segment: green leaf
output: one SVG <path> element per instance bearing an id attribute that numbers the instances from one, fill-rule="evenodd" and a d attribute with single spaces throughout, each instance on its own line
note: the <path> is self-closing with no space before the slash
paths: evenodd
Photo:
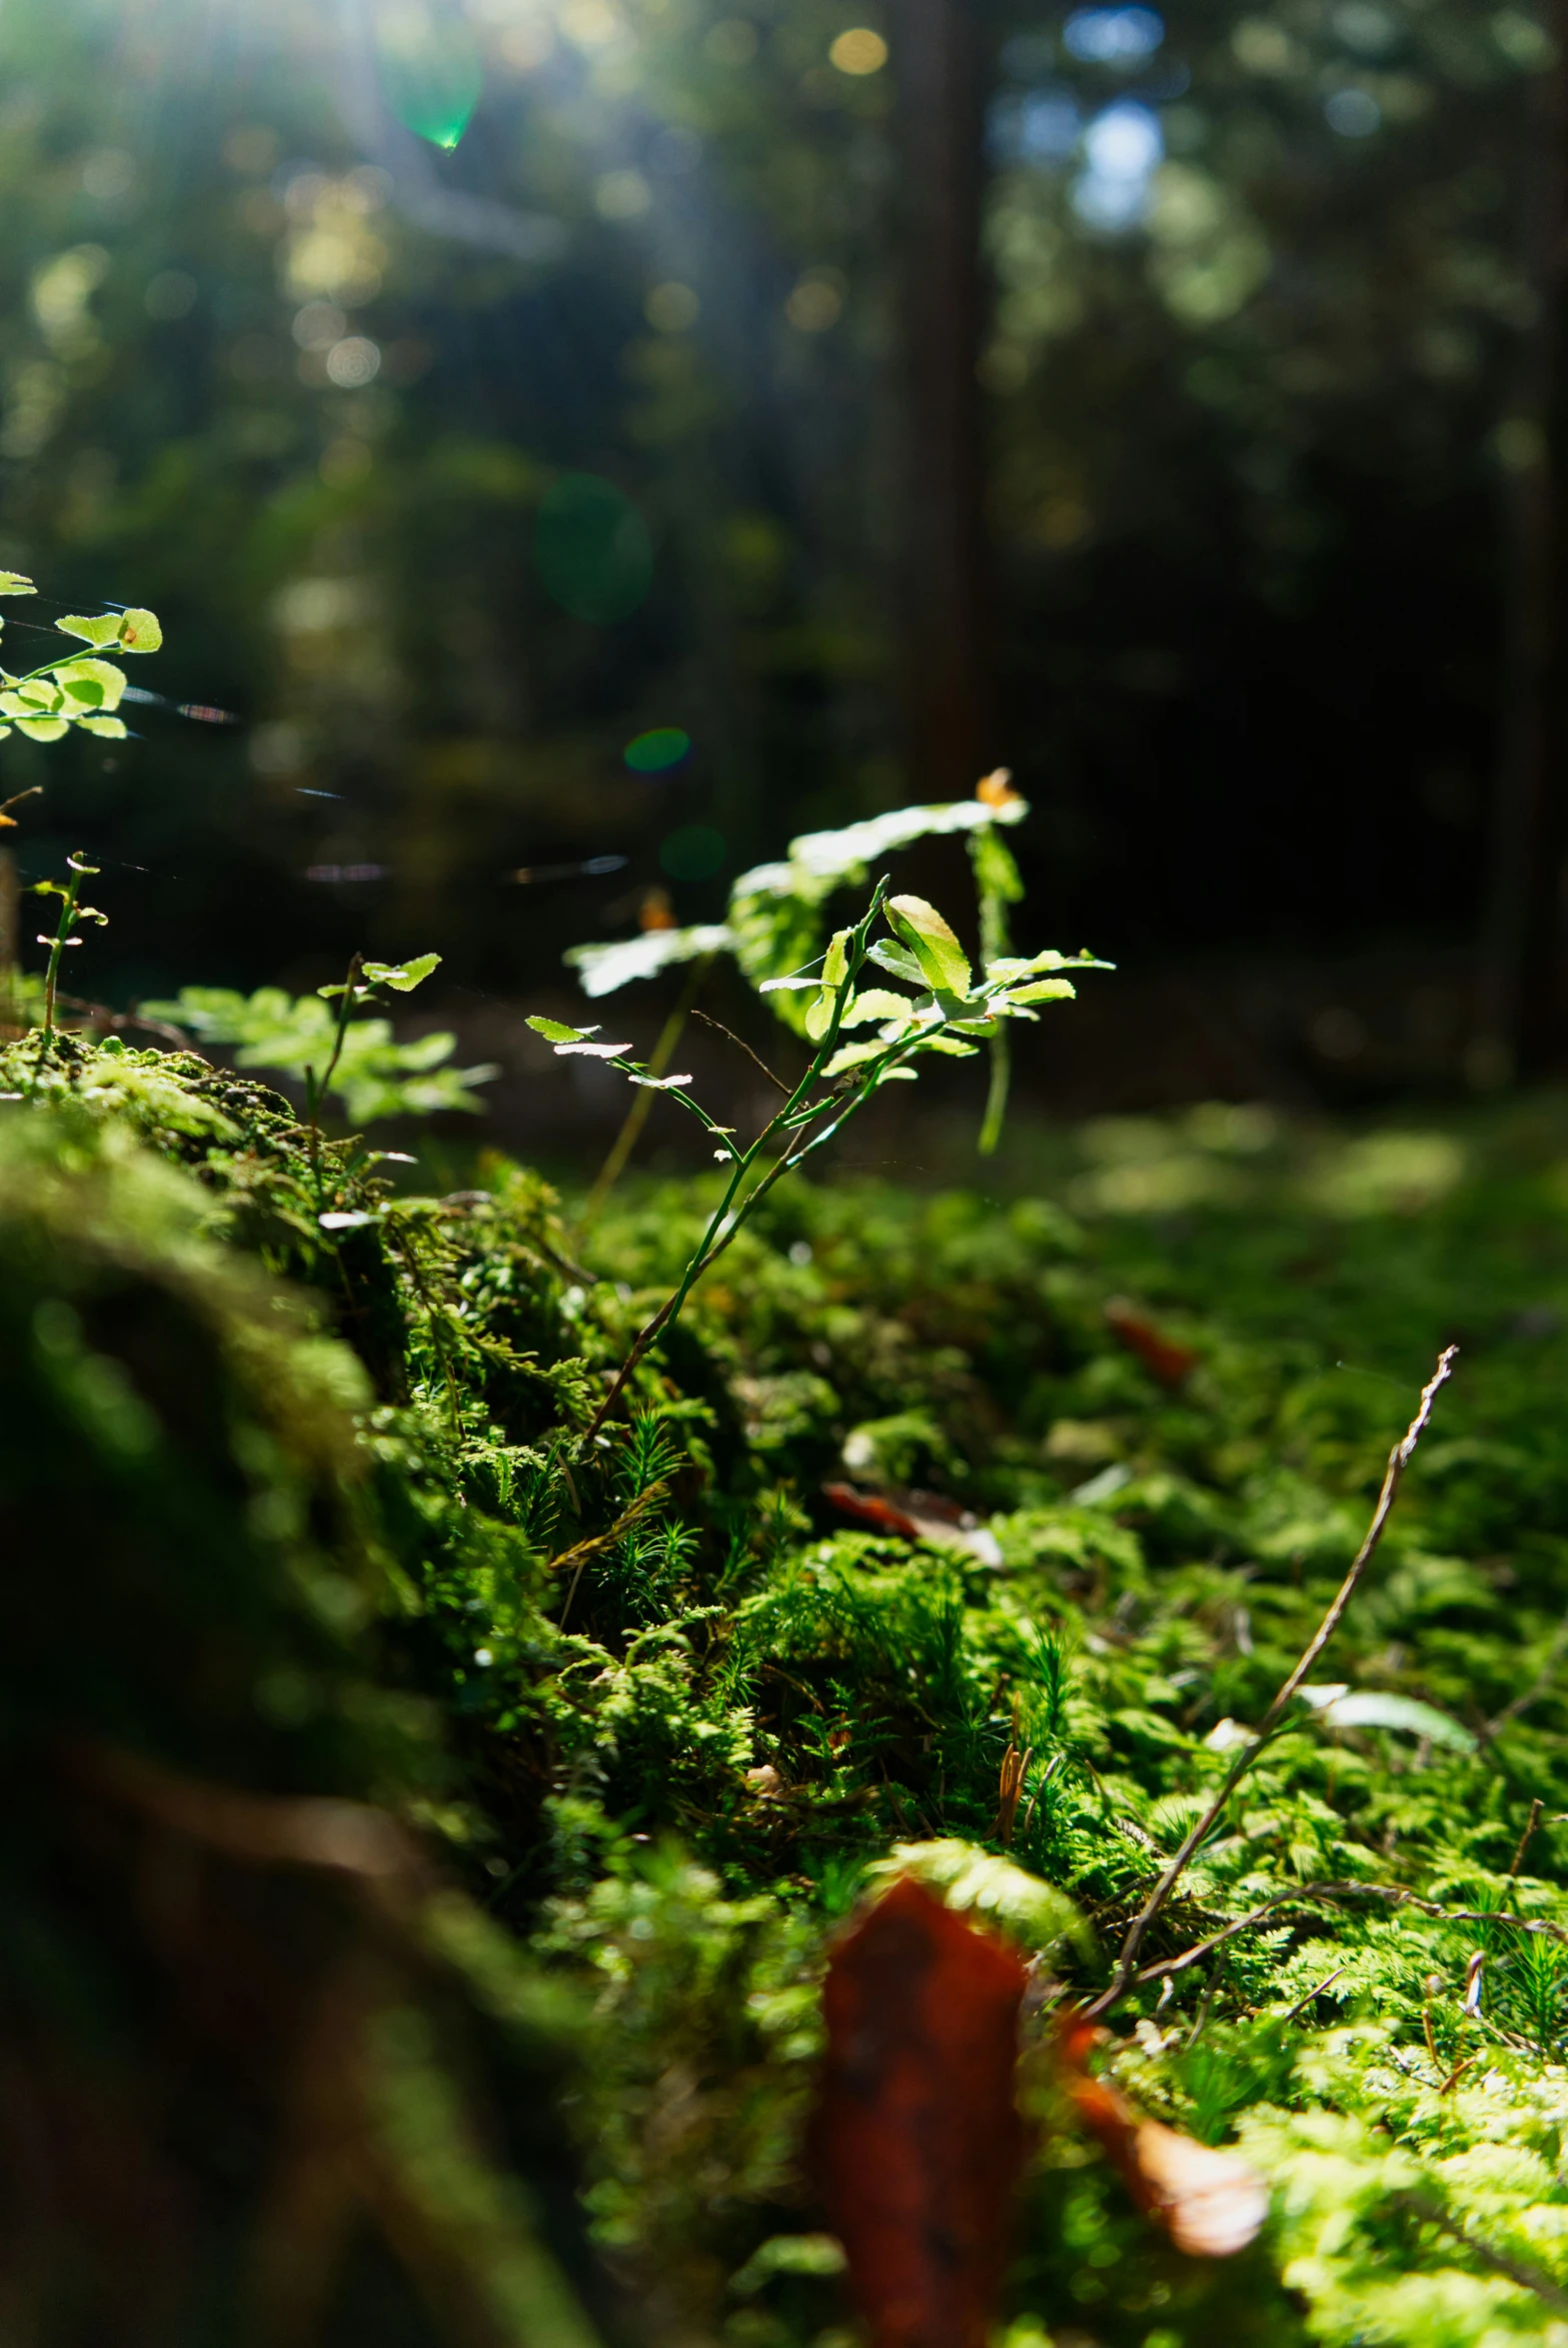
<path id="1" fill-rule="evenodd" d="M 971 968 L 952 930 L 941 915 L 925 901 L 910 895 L 888 899 L 885 914 L 899 939 L 912 953 L 929 987 L 960 998 L 967 997 L 971 984 Z"/>
<path id="2" fill-rule="evenodd" d="M 533 1031 L 554 1044 L 582 1042 L 601 1033 L 598 1027 L 578 1028 L 542 1016 L 534 1015 L 528 1017 L 525 1024 Z"/>
<path id="3" fill-rule="evenodd" d="M 369 961 L 361 965 L 364 983 L 372 986 L 385 985 L 400 993 L 410 993 L 439 967 L 442 957 L 437 953 L 429 953 L 401 965 L 387 965 Z"/>
<path id="4" fill-rule="evenodd" d="M 122 640 L 121 633 L 122 623 L 119 615 L 110 614 L 98 616 L 69 615 L 56 621 L 55 626 L 60 631 L 83 639 L 96 648 L 118 647 Z"/>
<path id="5" fill-rule="evenodd" d="M 76 724 L 80 730 L 100 738 L 118 740 L 127 739 L 128 730 L 123 721 L 117 717 L 88 715 L 77 719 Z"/>
<path id="6" fill-rule="evenodd" d="M 666 968 L 725 950 L 734 944 L 732 931 L 724 925 L 699 925 L 685 929 L 651 930 L 627 941 L 584 945 L 570 949 L 562 959 L 577 972 L 584 994 L 595 1000 L 635 981 L 655 977 Z"/>
<path id="7" fill-rule="evenodd" d="M 134 654 L 152 654 L 162 649 L 163 637 L 160 623 L 152 612 L 143 608 L 131 608 L 121 616 L 118 643 L 123 651 Z"/>
<path id="8" fill-rule="evenodd" d="M 112 663 L 87 657 L 68 662 L 53 671 L 53 681 L 63 692 L 67 702 L 80 704 L 85 708 L 107 712 L 115 710 L 122 698 L 126 682 L 123 672 Z"/>
<path id="9" fill-rule="evenodd" d="M 1326 1725 L 1336 1729 L 1367 1727 L 1397 1730 L 1429 1739 L 1433 1743 L 1460 1752 L 1474 1752 L 1478 1740 L 1452 1717 L 1417 1699 L 1375 1691 L 1346 1690 L 1337 1686 L 1303 1687 L 1298 1692 L 1315 1710 Z"/>
<path id="10" fill-rule="evenodd" d="M 892 975 L 898 977 L 915 986 L 923 992 L 928 992 L 928 983 L 920 965 L 911 953 L 890 941 L 880 940 L 868 948 L 867 959 Z"/>
<path id="11" fill-rule="evenodd" d="M 1074 999 L 1077 992 L 1072 983 L 1061 978 L 1034 982 L 1021 988 L 1009 989 L 1002 1000 L 1010 1003 L 1025 1005 L 1044 1001 Z"/>
<path id="12" fill-rule="evenodd" d="M 804 1029 L 807 1039 L 819 1043 L 830 1029 L 837 1003 L 838 994 L 847 974 L 847 943 L 851 933 L 846 929 L 834 933 L 824 957 L 817 998 L 805 1013 Z"/>
<path id="13" fill-rule="evenodd" d="M 1024 896 L 1024 886 L 1012 853 L 991 825 L 972 831 L 969 841 L 969 853 L 978 891 L 1003 903 L 1018 903 Z"/>
<path id="14" fill-rule="evenodd" d="M 0 595 L 32 595 L 38 593 L 32 580 L 21 574 L 4 570 L 0 575 Z"/>
<path id="15" fill-rule="evenodd" d="M 888 1049 L 882 1043 L 866 1041 L 845 1046 L 836 1051 L 823 1073 L 825 1079 L 829 1079 L 877 1059 Z"/>
<path id="16" fill-rule="evenodd" d="M 17 722 L 18 730 L 30 739 L 42 743 L 54 742 L 62 738 L 69 730 L 66 721 L 57 717 L 45 716 L 32 718 L 19 718 Z"/>
<path id="17" fill-rule="evenodd" d="M 913 1015 L 914 1007 L 909 998 L 897 995 L 888 990 L 873 989 L 854 995 L 843 1016 L 840 1026 L 845 1029 L 864 1025 L 872 1021 L 906 1023 Z"/>

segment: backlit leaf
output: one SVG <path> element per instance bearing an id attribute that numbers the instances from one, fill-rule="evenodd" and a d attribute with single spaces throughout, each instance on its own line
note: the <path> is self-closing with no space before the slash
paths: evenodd
<path id="1" fill-rule="evenodd" d="M 69 615 L 57 620 L 55 625 L 58 630 L 82 639 L 94 647 L 105 648 L 120 645 L 122 640 L 122 623 L 119 615 L 109 614 L 97 616 Z"/>
<path id="2" fill-rule="evenodd" d="M 601 1032 L 597 1027 L 579 1028 L 539 1015 L 528 1016 L 525 1024 L 542 1037 L 555 1044 L 585 1041 Z"/>
<path id="3" fill-rule="evenodd" d="M 971 983 L 970 965 L 949 925 L 934 907 L 918 897 L 900 896 L 887 900 L 886 915 L 900 942 L 911 952 L 926 982 L 933 989 L 962 998 L 967 996 Z"/>
<path id="4" fill-rule="evenodd" d="M 368 961 L 362 965 L 363 980 L 370 985 L 385 985 L 400 993 L 412 992 L 439 967 L 442 957 L 436 953 L 428 953 L 401 965 L 387 965 Z"/>

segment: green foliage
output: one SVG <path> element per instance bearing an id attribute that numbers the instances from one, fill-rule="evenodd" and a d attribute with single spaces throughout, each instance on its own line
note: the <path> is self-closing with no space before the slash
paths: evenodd
<path id="1" fill-rule="evenodd" d="M 7 2293 L 17 2338 L 51 2344 L 144 2335 L 149 2319 L 213 2348 L 268 2320 L 306 2321 L 331 2301 L 335 2337 L 370 2343 L 432 2318 L 453 2335 L 477 2306 L 497 2341 L 556 2340 L 591 2348 L 597 2336 L 561 2263 L 582 2265 L 551 2104 L 579 2020 L 570 2000 L 423 1861 L 403 1818 L 450 1803 L 458 1791 L 438 1712 L 387 1642 L 416 1601 L 377 1528 L 368 1456 L 354 1429 L 373 1399 L 365 1367 L 312 1310 L 208 1230 L 210 1199 L 191 1176 L 143 1148 L 68 1041 L 62 1065 L 89 1077 L 77 1098 L 0 1120 L 0 1532 L 7 1633 L 0 1645 L 0 1979 L 10 2128 L 49 2157 L 16 2162 L 8 2179 Z M 175 1090 L 137 1101 L 155 1130 Z"/>
<path id="2" fill-rule="evenodd" d="M 62 655 L 18 676 L 0 667 L 0 741 L 16 731 L 35 743 L 51 743 L 63 740 L 73 728 L 98 738 L 124 740 L 127 729 L 116 713 L 126 689 L 126 674 L 112 662 L 74 654 Z M 71 615 L 54 622 L 59 631 L 87 642 L 95 651 L 112 649 L 134 654 L 153 654 L 162 648 L 162 631 L 154 613 L 135 607 L 95 618 Z M 30 595 L 36 593 L 33 583 L 16 573 L 0 574 L 0 595 Z"/>
<path id="3" fill-rule="evenodd" d="M 447 1066 L 458 1042 L 451 1032 L 435 1031 L 408 1043 L 395 1042 L 390 1023 L 382 1019 L 349 1020 L 327 1089 L 341 1100 L 350 1121 L 357 1127 L 392 1117 L 459 1111 L 477 1113 L 482 1105 L 472 1089 L 499 1073 L 493 1065 L 457 1069 Z M 297 999 L 276 988 L 263 988 L 248 997 L 223 988 L 186 987 L 174 1001 L 144 1004 L 147 1015 L 184 1028 L 203 1043 L 235 1047 L 238 1066 L 268 1070 L 301 1080 L 331 1064 L 338 1021 L 328 1002 L 345 991 L 336 985 Z M 440 957 L 426 956 L 405 966 L 364 965 L 365 981 L 407 994 L 435 969 Z"/>
<path id="4" fill-rule="evenodd" d="M 973 841 L 993 839 L 995 825 L 1018 823 L 1028 813 L 1025 801 L 1010 794 L 996 802 L 984 799 L 901 809 L 838 830 L 804 835 L 791 841 L 785 859 L 742 874 L 732 886 L 728 922 L 648 932 L 626 944 L 575 946 L 565 958 L 593 1000 L 673 966 L 726 951 L 733 954 L 744 976 L 761 993 L 770 996 L 777 1016 L 799 1034 L 810 1036 L 809 1012 L 794 1000 L 805 986 L 799 971 L 821 958 L 822 908 L 839 889 L 863 887 L 874 864 L 921 839 L 963 833 Z M 993 861 L 981 870 L 992 878 L 1000 869 Z M 969 982 L 966 965 L 959 992 L 966 992 Z M 992 881 L 981 879 L 982 900 Z"/>
<path id="5" fill-rule="evenodd" d="M 1052 1978 L 1092 1993 L 1133 1913 L 1303 1646 L 1360 1535 L 1388 1446 L 1455 1318 L 1474 1331 L 1369 1578 L 1303 1703 L 1267 1745 L 1151 1935 L 1105 2060 L 1141 2108 L 1210 2142 L 1241 2141 L 1275 2188 L 1272 2230 L 1234 2266 L 1185 2261 L 1152 2231 L 1056 2105 L 1043 2052 L 1028 2087 L 1040 2122 L 1004 2336 L 1020 2345 L 1075 2326 L 1116 2348 L 1220 2329 L 1243 2342 L 1551 2338 L 1568 2285 L 1559 2146 L 1568 2027 L 1568 1902 L 1558 1812 L 1568 1808 L 1556 1327 L 1538 1316 L 1567 1295 L 1557 1112 L 1446 1139 L 1443 1183 L 1378 1189 L 1363 1138 L 1284 1134 L 1227 1111 L 1082 1137 L 1024 1195 L 912 1194 L 866 1181 L 772 1188 L 591 1438 L 615 1366 L 701 1244 L 731 1177 L 643 1188 L 605 1218 L 586 1267 L 538 1179 L 495 1159 L 451 1199 L 394 1191 L 376 1153 L 324 1139 L 316 1163 L 292 1110 L 241 1074 L 65 1035 L 9 1121 L 45 1167 L 116 1150 L 152 1183 L 151 1152 L 196 1174 L 208 1254 L 286 1274 L 357 1354 L 357 1481 L 302 1515 L 323 1558 L 361 1557 L 362 1632 L 381 1644 L 375 1683 L 448 1733 L 390 1792 L 504 1929 L 585 1994 L 595 2014 L 572 2093 L 593 2224 L 664 2335 L 707 2329 L 787 2348 L 835 2322 L 835 2282 L 801 2154 L 825 1938 L 865 1888 L 907 1864 L 1048 1953 Z M 820 1489 L 846 1469 L 876 1487 L 914 1476 L 988 1525 L 999 1557 L 837 1523 Z M 315 1786 L 343 1782 L 330 1697 L 295 1732 L 222 1699 L 210 1732 L 195 1713 L 181 1763 L 238 1774 L 256 1738 Z M 1103 1304 L 1129 1293 L 1198 1363 L 1174 1394 L 1121 1345 Z M 83 1472 L 74 1505 L 104 1510 L 69 1539 L 115 1549 L 134 1463 Z M 206 1486 L 158 1467 L 138 1489 L 193 1507 Z M 0 1062 L 0 1090 L 25 1091 L 36 1049 L 24 1038 Z M 952 951 L 912 915 L 888 956 Z M 89 1377 L 78 1409 L 123 1409 Z M 1161 1219 L 1181 1183 L 1180 1252 Z"/>

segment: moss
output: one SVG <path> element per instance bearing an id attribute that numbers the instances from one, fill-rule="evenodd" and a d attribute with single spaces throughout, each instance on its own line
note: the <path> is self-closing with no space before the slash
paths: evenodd
<path id="1" fill-rule="evenodd" d="M 571 2086 L 595 2233 L 658 2336 L 804 2341 L 840 2320 L 800 2151 L 824 1937 L 896 1846 L 925 1841 L 989 1849 L 1070 1898 L 1086 1929 L 1052 1959 L 1063 1980 L 1097 1985 L 1124 1925 L 1319 1619 L 1439 1342 L 1462 1329 L 1466 1347 L 1373 1573 L 1319 1675 L 1433 1705 L 1476 1741 L 1332 1725 L 1303 1705 L 1265 1752 L 1144 1949 L 1157 1964 L 1272 1901 L 1268 1915 L 1123 2007 L 1110 2060 L 1145 2106 L 1213 2141 L 1238 2131 L 1278 2183 L 1275 2231 L 1242 2263 L 1210 2269 L 1162 2247 L 1046 2102 L 1012 2289 L 1009 2339 L 1159 2340 L 1548 2337 L 1565 2279 L 1565 1904 L 1564 1486 L 1557 1426 L 1568 1297 L 1560 1111 L 1460 1130 L 1422 1156 L 1315 1133 L 1235 1136 L 1224 1118 L 1140 1126 L 1130 1206 L 1124 1137 L 1088 1134 L 1038 1196 L 916 1195 L 864 1180 L 779 1192 L 742 1236 L 599 1439 L 584 1432 L 649 1303 L 678 1272 L 712 1185 L 645 1185 L 602 1221 L 584 1266 L 551 1192 L 528 1172 L 488 1161 L 477 1190 L 416 1198 L 357 1143 L 310 1151 L 286 1103 L 187 1056 L 114 1054 L 63 1040 L 39 1102 L 10 1109 L 0 1180 L 34 1267 L 0 1305 L 31 1347 L 42 1302 L 53 1385 L 32 1376 L 16 1491 L 77 1564 L 26 1593 L 40 1664 L 19 1674 L 18 1720 L 96 1684 L 105 1732 L 203 1780 L 381 1800 L 493 1918 L 495 1963 L 577 1988 L 592 2012 Z M 844 1475 L 920 1486 L 995 1544 L 851 1524 L 821 1487 Z M 1194 1363 L 1173 1392 L 1126 1342 L 1125 1297 Z M 96 1624 L 77 1673 L 66 1627 L 84 1599 Z M 1464 2012 L 1466 1966 L 1483 1949 L 1481 2015 Z M 1007 1752 L 1028 1756 L 1010 1814 L 1000 1785 Z"/>

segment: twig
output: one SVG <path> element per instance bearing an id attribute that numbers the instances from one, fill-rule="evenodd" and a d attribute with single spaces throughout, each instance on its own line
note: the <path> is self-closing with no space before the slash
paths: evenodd
<path id="1" fill-rule="evenodd" d="M 1221 1955 L 1214 1967 L 1201 1999 L 1198 2012 L 1184 2045 L 1183 2051 L 1189 2050 L 1195 2042 L 1206 2024 L 1227 1962 L 1227 1956 Z"/>
<path id="2" fill-rule="evenodd" d="M 1085 2010 L 1085 2019 L 1097 2019 L 1119 2001 L 1132 1979 L 1138 1950 L 1148 1929 L 1162 1910 L 1188 1862 L 1222 1814 L 1234 1790 L 1261 1752 L 1268 1736 L 1333 1635 L 1379 1543 L 1405 1471 L 1428 1422 L 1437 1393 L 1448 1380 L 1458 1348 L 1452 1344 L 1443 1350 L 1405 1435 L 1391 1448 L 1379 1497 L 1365 1537 L 1341 1585 L 1311 1640 L 1273 1699 L 1258 1728 L 1254 1742 L 1240 1752 L 1211 1803 L 1191 1829 L 1129 1927 L 1109 1985 Z"/>
<path id="3" fill-rule="evenodd" d="M 633 1527 L 667 1494 L 668 1486 L 664 1480 L 655 1480 L 640 1493 L 607 1530 L 581 1541 L 549 1561 L 547 1570 L 556 1573 L 575 1566 L 571 1584 L 557 1626 L 559 1630 L 565 1627 L 583 1570 L 592 1557 L 611 1545 Z"/>
<path id="4" fill-rule="evenodd" d="M 754 1050 L 724 1024 L 699 1010 L 693 1009 L 691 1016 L 702 1024 L 710 1027 L 723 1036 L 745 1054 L 776 1089 L 788 1096 L 791 1089 L 768 1067 Z"/>
<path id="5" fill-rule="evenodd" d="M 1481 1922 L 1505 1925 L 1534 1936 L 1548 1936 L 1568 1945 L 1568 1929 L 1543 1919 L 1529 1919 L 1500 1911 L 1455 1910 L 1418 1897 L 1402 1887 L 1349 1881 L 1311 1882 L 1280 1893 L 1174 1957 L 1160 1961 L 1137 1971 L 1132 1984 L 1141 1987 L 1185 1970 L 1238 1933 L 1252 1928 L 1282 1907 L 1307 1901 L 1338 1900 L 1354 1896 L 1386 1899 L 1436 1920 Z"/>
<path id="6" fill-rule="evenodd" d="M 1517 1876 L 1531 1841 L 1538 1827 L 1544 1807 L 1541 1797 L 1535 1797 L 1526 1823 L 1521 1835 L 1508 1871 L 1508 1876 L 1512 1878 Z"/>
<path id="7" fill-rule="evenodd" d="M 1334 1968 L 1316 1986 L 1300 1999 L 1279 2018 L 1283 2022 L 1291 2021 L 1313 2004 L 1347 1969 L 1346 1963 L 1342 1962 Z"/>
<path id="8" fill-rule="evenodd" d="M 1568 1645 L 1568 1614 L 1565 1614 L 1554 1635 L 1545 1665 L 1535 1681 L 1528 1689 L 1514 1699 L 1479 1732 L 1483 1742 L 1490 1742 L 1510 1722 L 1541 1699 L 1550 1688 Z"/>
<path id="9" fill-rule="evenodd" d="M 1451 2070 L 1436 2091 L 1439 2097 L 1447 2094 L 1468 2069 L 1472 2067 L 1479 2058 L 1478 2054 L 1466 2058 Z"/>

